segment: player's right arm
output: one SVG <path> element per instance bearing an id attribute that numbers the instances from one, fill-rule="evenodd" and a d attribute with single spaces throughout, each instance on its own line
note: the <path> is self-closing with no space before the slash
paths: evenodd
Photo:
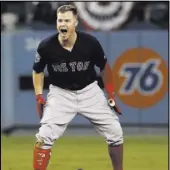
<path id="1" fill-rule="evenodd" d="M 37 52 L 33 66 L 33 70 L 32 74 L 33 84 L 36 97 L 37 105 L 37 111 L 39 115 L 40 118 L 42 118 L 42 114 L 43 106 L 45 103 L 45 101 L 43 97 L 43 93 L 44 77 L 44 71 L 46 64 L 46 62 L 44 58 Z"/>
<path id="2" fill-rule="evenodd" d="M 32 74 L 33 82 L 34 89 L 35 93 L 35 95 L 43 94 L 43 90 L 44 80 L 44 72 L 37 73 L 37 72 L 33 70 Z"/>

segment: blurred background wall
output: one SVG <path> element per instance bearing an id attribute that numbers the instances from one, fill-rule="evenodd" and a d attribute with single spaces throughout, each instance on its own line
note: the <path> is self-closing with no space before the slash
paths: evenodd
<path id="1" fill-rule="evenodd" d="M 168 2 L 151 2 L 71 2 L 77 6 L 79 13 L 79 21 L 78 30 L 87 32 L 97 37 L 103 47 L 113 72 L 115 90 L 117 102 L 124 114 L 120 119 L 123 127 L 141 127 L 168 128 L 168 36 L 169 14 Z M 42 39 L 56 32 L 56 8 L 61 5 L 69 3 L 67 2 L 33 2 L 1 2 L 1 131 L 8 132 L 16 128 L 25 129 L 29 129 L 38 127 L 39 120 L 36 111 L 36 105 L 31 76 L 32 72 L 32 66 L 37 46 Z M 72 121 L 70 126 L 78 128 L 82 127 L 87 128 L 91 127 L 89 121 L 82 117 L 78 116 Z M 46 72 L 45 85 L 45 96 L 48 91 L 48 81 Z"/>

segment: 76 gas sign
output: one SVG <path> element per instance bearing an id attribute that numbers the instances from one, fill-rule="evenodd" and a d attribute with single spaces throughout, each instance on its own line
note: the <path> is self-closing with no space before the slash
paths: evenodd
<path id="1" fill-rule="evenodd" d="M 158 68 L 160 64 L 161 60 L 151 59 L 149 60 L 148 60 L 144 63 L 127 63 L 123 65 L 122 66 L 120 70 L 120 76 L 124 76 L 125 78 L 125 80 L 120 88 L 119 93 L 127 95 L 131 95 L 136 89 L 140 94 L 151 95 L 158 91 L 160 88 L 162 84 L 163 77 L 162 73 Z"/>
<path id="2" fill-rule="evenodd" d="M 167 92 L 168 86 L 168 69 L 166 64 L 162 57 L 157 53 L 151 49 L 145 48 L 136 48 L 125 51 L 119 58 L 118 56 L 118 58 L 114 64 L 112 69 L 113 79 L 113 87 L 114 85 L 116 95 L 118 96 L 121 101 L 128 105 L 139 108 L 145 108 L 153 105 L 160 101 Z"/>

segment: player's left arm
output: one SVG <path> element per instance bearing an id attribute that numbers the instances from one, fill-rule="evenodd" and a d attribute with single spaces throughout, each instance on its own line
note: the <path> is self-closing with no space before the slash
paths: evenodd
<path id="1" fill-rule="evenodd" d="M 101 76 L 103 80 L 104 86 L 108 94 L 108 102 L 111 108 L 113 108 L 118 114 L 122 115 L 122 113 L 118 107 L 115 100 L 114 95 L 113 80 L 112 76 L 112 72 L 110 66 L 108 62 L 107 63 L 106 61 L 105 66 L 103 70 L 101 70 Z"/>
<path id="2" fill-rule="evenodd" d="M 122 113 L 118 107 L 115 101 L 114 94 L 113 82 L 112 71 L 108 62 L 107 63 L 107 58 L 105 56 L 104 51 L 102 47 L 98 41 L 97 40 L 95 51 L 95 59 L 96 67 L 97 65 L 100 69 L 101 75 L 104 85 L 106 91 L 108 95 L 108 102 L 111 108 L 113 108 L 118 114 L 122 114 Z"/>

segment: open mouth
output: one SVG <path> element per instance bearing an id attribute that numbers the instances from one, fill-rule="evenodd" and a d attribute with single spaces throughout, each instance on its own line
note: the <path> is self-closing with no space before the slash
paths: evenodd
<path id="1" fill-rule="evenodd" d="M 60 30 L 63 35 L 65 35 L 67 34 L 67 29 L 63 28 L 61 29 Z"/>

